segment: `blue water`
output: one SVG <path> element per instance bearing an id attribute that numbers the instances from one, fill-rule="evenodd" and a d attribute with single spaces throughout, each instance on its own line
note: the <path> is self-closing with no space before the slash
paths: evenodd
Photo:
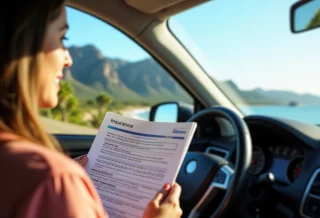
<path id="1" fill-rule="evenodd" d="M 247 115 L 264 115 L 290 119 L 307 123 L 314 124 L 320 124 L 320 105 L 304 105 L 295 107 L 285 106 L 261 106 L 245 107 L 241 107 L 241 110 Z"/>
<path id="2" fill-rule="evenodd" d="M 149 111 L 146 111 L 136 114 L 136 116 L 143 120 L 149 120 Z"/>
<path id="3" fill-rule="evenodd" d="M 299 121 L 312 124 L 320 124 L 320 105 L 304 105 L 295 107 L 285 106 L 243 106 L 239 108 L 247 115 L 263 115 L 277 117 L 290 119 Z M 142 119 L 147 120 L 148 120 L 149 116 L 149 112 L 144 112 L 136 115 Z"/>

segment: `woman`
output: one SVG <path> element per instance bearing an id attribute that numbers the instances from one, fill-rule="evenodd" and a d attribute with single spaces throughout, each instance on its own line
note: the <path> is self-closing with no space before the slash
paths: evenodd
<path id="1" fill-rule="evenodd" d="M 44 131 L 40 123 L 38 115 L 38 109 L 55 107 L 58 102 L 59 81 L 62 77 L 63 68 L 71 66 L 72 60 L 63 43 L 67 29 L 65 5 L 64 0 L 49 0 L 43 1 L 33 0 L 16 1 L 12 0 L 1 6 L 0 11 L 0 51 L 1 55 L 0 62 L 0 168 L 1 175 L 0 186 L 0 217 L 30 218 L 47 217 L 57 217 L 61 218 L 70 217 L 98 218 L 107 216 L 103 209 L 101 201 L 92 183 L 80 165 L 63 154 L 61 149 L 56 140 Z M 182 212 L 179 206 L 180 187 L 175 184 L 170 188 L 167 184 L 147 206 L 144 217 L 180 217 Z"/>

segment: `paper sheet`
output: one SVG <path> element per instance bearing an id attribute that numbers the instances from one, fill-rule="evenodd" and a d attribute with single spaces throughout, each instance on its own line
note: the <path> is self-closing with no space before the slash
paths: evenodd
<path id="1" fill-rule="evenodd" d="M 114 113 L 109 112 L 105 117 L 91 148 L 88 154 L 88 162 L 86 169 L 94 184 L 102 200 L 105 209 L 110 217 L 133 218 L 141 218 L 147 204 L 162 187 L 166 183 L 172 184 L 175 180 L 180 167 L 193 135 L 196 127 L 196 123 L 158 123 L 127 118 Z"/>

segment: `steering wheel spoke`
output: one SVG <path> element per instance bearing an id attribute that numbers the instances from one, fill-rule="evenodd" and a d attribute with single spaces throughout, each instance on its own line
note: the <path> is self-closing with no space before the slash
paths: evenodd
<path id="1" fill-rule="evenodd" d="M 191 211 L 188 217 L 191 218 L 195 218 L 199 217 L 202 213 L 217 195 L 220 191 L 227 191 L 227 190 L 229 186 L 232 181 L 234 170 L 228 165 L 222 165 L 214 177 L 213 180 L 205 193 L 197 204 Z"/>
<path id="2" fill-rule="evenodd" d="M 223 165 L 216 174 L 213 180 L 212 185 L 214 187 L 223 190 L 227 190 L 229 186 L 232 181 L 232 179 L 234 174 L 234 170 L 228 165 Z"/>

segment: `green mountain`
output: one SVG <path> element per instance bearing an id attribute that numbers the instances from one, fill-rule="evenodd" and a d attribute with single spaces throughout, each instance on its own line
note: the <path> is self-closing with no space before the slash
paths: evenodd
<path id="1" fill-rule="evenodd" d="M 227 80 L 229 81 L 222 81 L 218 82 L 219 86 L 228 93 L 228 96 L 232 99 L 236 99 L 235 103 L 239 104 L 243 104 L 243 99 L 247 104 L 256 105 L 262 104 L 283 105 L 287 105 L 294 102 L 301 104 L 310 105 L 320 105 L 320 96 L 309 94 L 299 94 L 294 92 L 281 90 L 266 90 L 259 88 L 254 89 L 250 90 L 240 90 L 237 86 L 233 81 Z"/>
<path id="2" fill-rule="evenodd" d="M 271 96 L 264 95 L 264 93 L 258 92 L 254 90 L 240 90 L 236 84 L 232 81 L 230 80 L 226 80 L 228 81 L 218 81 L 218 84 L 224 92 L 228 93 L 229 98 L 233 100 L 236 104 L 247 104 L 256 105 L 267 104 L 272 105 L 270 104 L 276 105 L 281 103 L 276 99 L 275 99 Z"/>
<path id="3" fill-rule="evenodd" d="M 267 91 L 262 89 L 256 89 L 252 91 L 254 91 L 261 94 L 266 97 L 271 98 L 281 104 L 287 105 L 291 102 L 297 102 L 301 104 L 314 105 L 320 105 L 320 96 L 318 96 L 310 94 L 300 94 L 289 91 L 277 90 L 271 90 Z"/>
<path id="4" fill-rule="evenodd" d="M 64 79 L 68 81 L 72 86 L 74 90 L 75 94 L 79 99 L 80 100 L 85 101 L 91 99 L 96 96 L 100 93 L 96 90 L 84 84 L 73 78 L 70 70 L 69 69 L 64 71 Z"/>
<path id="5" fill-rule="evenodd" d="M 192 100 L 186 95 L 184 90 L 175 82 L 161 66 L 152 59 L 148 59 L 141 61 L 132 63 L 118 58 L 113 59 L 104 57 L 98 49 L 92 45 L 88 45 L 83 47 L 79 47 L 73 46 L 68 49 L 73 59 L 73 63 L 72 67 L 68 69 L 68 73 L 65 73 L 65 79 L 70 81 L 74 86 L 75 92 L 78 97 L 89 89 L 84 90 L 84 85 L 90 88 L 90 94 L 85 95 L 84 99 L 98 93 L 105 91 L 118 101 L 144 101 L 157 102 L 165 100 L 177 100 L 191 102 Z"/>
<path id="6" fill-rule="evenodd" d="M 100 51 L 92 45 L 80 47 L 73 46 L 68 49 L 73 59 L 73 66 L 65 71 L 64 78 L 70 82 L 74 88 L 76 95 L 82 100 L 86 100 L 94 98 L 101 92 L 106 92 L 118 101 L 147 101 L 151 102 L 172 101 L 181 101 L 189 103 L 193 102 L 186 93 L 157 62 L 152 59 L 147 59 L 136 62 L 131 62 L 117 58 L 110 58 L 104 57 Z M 267 91 L 262 89 L 242 90 L 231 80 L 225 81 L 216 81 L 218 85 L 224 92 L 228 93 L 228 97 L 238 104 L 243 104 L 260 105 L 264 104 L 279 105 L 287 105 L 291 102 L 297 102 L 303 104 L 320 104 L 320 96 L 305 94 L 303 95 L 292 92 L 275 90 Z"/>
<path id="7" fill-rule="evenodd" d="M 141 61 L 133 63 L 128 64 L 121 67 L 117 70 L 119 75 L 120 80 L 130 89 L 134 91 L 145 98 L 153 99 L 157 99 L 158 101 L 165 100 L 173 100 L 191 102 L 191 99 L 186 95 L 184 90 L 177 84 L 159 64 L 152 59 L 146 59 Z"/>
<path id="8" fill-rule="evenodd" d="M 88 45 L 83 47 L 77 47 L 73 46 L 69 48 L 69 52 L 73 58 L 73 65 L 69 70 L 72 78 L 80 83 L 89 87 L 93 90 L 98 93 L 103 92 L 107 92 L 114 98 L 125 101 L 132 100 L 132 99 L 141 100 L 141 98 L 138 94 L 131 90 L 126 87 L 121 81 L 116 70 L 116 67 L 121 67 L 129 62 L 119 59 L 111 59 L 105 58 L 97 48 L 91 45 Z M 76 95 L 80 95 L 80 90 L 76 91 Z"/>

